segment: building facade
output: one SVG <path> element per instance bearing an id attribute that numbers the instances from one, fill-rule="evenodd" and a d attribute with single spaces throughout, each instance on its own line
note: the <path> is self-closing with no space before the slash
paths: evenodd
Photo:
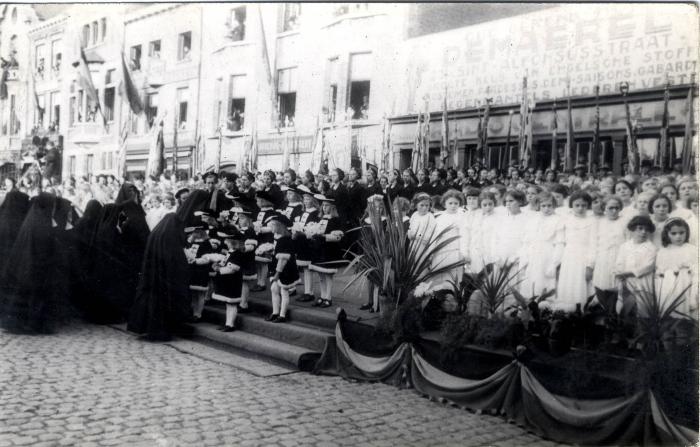
<path id="1" fill-rule="evenodd" d="M 30 5 L 5 6 L 0 25 L 0 54 L 7 62 L 7 99 L 0 99 L 0 165 L 19 166 L 21 149 L 38 136 L 63 145 L 63 177 L 109 173 L 145 173 L 155 142 L 163 141 L 166 168 L 183 176 L 215 169 L 311 169 L 373 165 L 384 168 L 410 166 L 416 139 L 418 115 L 431 117 L 424 127 L 428 161 L 438 166 L 441 148 L 447 136 L 451 164 L 464 166 L 480 160 L 493 167 L 519 160 L 520 108 L 524 97 L 531 109 L 531 165 L 539 167 L 562 167 L 588 162 L 620 169 L 626 157 L 626 99 L 644 157 L 651 157 L 659 140 L 667 83 L 671 150 L 679 152 L 688 109 L 686 97 L 698 68 L 697 11 L 688 5 L 595 6 L 591 5 L 532 5 L 526 11 L 475 4 L 336 4 L 296 3 L 110 4 L 71 6 L 60 16 L 41 21 Z M 134 114 L 122 92 L 126 72 L 136 89 L 144 111 Z M 477 154 L 478 132 L 487 99 L 490 103 L 487 146 Z M 601 151 L 591 154 L 596 103 L 599 107 Z M 571 102 L 575 146 L 567 148 L 567 102 Z M 443 135 L 442 116 L 448 116 L 448 135 Z M 620 84 L 628 85 L 629 94 L 620 93 Z M 682 20 L 690 26 L 674 26 Z M 597 103 L 593 90 L 599 88 Z"/>
<path id="2" fill-rule="evenodd" d="M 15 176 L 18 169 L 21 164 L 23 141 L 31 127 L 28 123 L 27 118 L 31 112 L 31 106 L 27 103 L 28 93 L 28 84 L 26 80 L 31 75 L 32 69 L 29 32 L 40 20 L 31 5 L 12 4 L 2 5 L 2 15 L 0 22 L 0 62 L 2 73 L 2 79 L 0 83 L 0 177 Z"/>

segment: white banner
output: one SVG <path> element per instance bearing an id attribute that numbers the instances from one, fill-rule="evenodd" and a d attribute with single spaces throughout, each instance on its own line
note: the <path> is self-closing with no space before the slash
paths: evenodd
<path id="1" fill-rule="evenodd" d="M 431 112 L 440 110 L 447 83 L 448 109 L 453 110 L 483 104 L 485 97 L 492 97 L 495 104 L 520 103 L 523 76 L 527 75 L 529 96 L 536 101 L 568 96 L 567 83 L 571 85 L 570 96 L 592 95 L 594 86 L 599 85 L 603 95 L 618 92 L 620 82 L 629 81 L 631 90 L 664 86 L 667 76 L 672 84 L 689 83 L 691 74 L 698 71 L 698 16 L 696 7 L 689 4 L 569 4 L 532 13 L 407 40 L 404 47 L 402 75 L 405 94 L 398 95 L 396 115 L 414 113 L 421 109 L 424 96 L 429 99 Z"/>

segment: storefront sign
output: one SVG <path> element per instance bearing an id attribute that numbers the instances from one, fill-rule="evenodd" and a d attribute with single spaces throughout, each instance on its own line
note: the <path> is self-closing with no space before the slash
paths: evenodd
<path id="1" fill-rule="evenodd" d="M 425 111 L 426 100 L 431 111 L 441 110 L 445 94 L 449 110 L 472 107 L 484 102 L 487 97 L 493 98 L 495 104 L 521 103 L 523 76 L 528 75 L 528 96 L 536 101 L 560 97 L 593 95 L 595 85 L 599 85 L 601 94 L 617 93 L 621 82 L 629 82 L 631 91 L 663 86 L 668 80 L 673 84 L 689 83 L 691 73 L 698 72 L 698 15 L 695 6 L 688 4 L 569 4 L 532 13 L 407 40 L 404 49 L 403 90 L 398 96 L 396 115 Z"/>

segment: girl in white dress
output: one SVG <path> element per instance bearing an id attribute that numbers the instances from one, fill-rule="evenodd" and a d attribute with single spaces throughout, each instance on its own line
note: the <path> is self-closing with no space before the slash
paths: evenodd
<path id="1" fill-rule="evenodd" d="M 527 205 L 522 208 L 522 212 L 526 214 L 535 213 L 539 211 L 538 205 L 539 201 L 538 196 L 541 192 L 542 188 L 537 185 L 531 184 L 527 186 L 525 193 L 526 195 Z"/>
<path id="2" fill-rule="evenodd" d="M 477 226 L 481 216 L 481 210 L 479 206 L 480 189 L 472 187 L 464 187 L 463 192 L 466 204 L 461 224 L 460 233 L 461 252 L 465 260 L 465 272 L 471 273 L 469 260 L 471 255 L 470 251 L 472 244 L 477 244 Z"/>
<path id="3" fill-rule="evenodd" d="M 585 192 L 578 191 L 570 196 L 571 213 L 563 217 L 564 223 L 564 235 L 565 245 L 562 256 L 561 266 L 558 279 L 557 294 L 553 306 L 555 310 L 574 311 L 578 306 L 582 307 L 586 300 L 593 292 L 591 281 L 593 273 L 594 256 L 595 254 L 591 242 L 595 240 L 595 221 L 586 215 L 591 203 L 591 197 Z"/>
<path id="4" fill-rule="evenodd" d="M 689 228 L 687 222 L 679 218 L 671 218 L 661 230 L 663 247 L 658 251 L 656 258 L 656 268 L 658 296 L 663 304 L 667 306 L 683 292 L 684 302 L 676 309 L 682 313 L 698 320 L 698 251 L 697 247 L 689 243 Z"/>
<path id="5" fill-rule="evenodd" d="M 499 217 L 494 211 L 496 202 L 494 195 L 487 191 L 481 193 L 479 198 L 480 214 L 474 222 L 470 236 L 468 266 L 467 271 L 473 274 L 477 274 L 482 271 L 485 266 L 494 261 L 493 253 L 493 247 L 496 243 L 497 235 L 495 231 Z"/>
<path id="6" fill-rule="evenodd" d="M 411 216 L 409 222 L 409 228 L 407 232 L 407 236 L 409 240 L 427 244 L 432 236 L 436 235 L 435 231 L 436 225 L 435 217 L 430 213 L 431 199 L 430 195 L 424 193 L 420 193 L 415 196 L 414 201 L 415 212 Z"/>
<path id="7" fill-rule="evenodd" d="M 615 183 L 614 190 L 614 194 L 620 198 L 623 202 L 623 208 L 620 213 L 620 217 L 627 221 L 636 215 L 636 209 L 634 206 L 634 202 L 633 198 L 634 188 L 632 184 L 625 180 L 621 179 Z"/>
<path id="8" fill-rule="evenodd" d="M 509 189 L 504 196 L 504 200 L 506 211 L 499 219 L 496 231 L 498 235 L 498 243 L 493 246 L 493 254 L 496 262 L 501 265 L 507 262 L 517 262 L 521 253 L 520 249 L 525 233 L 527 218 L 521 211 L 521 206 L 525 205 L 525 195 L 522 191 L 515 189 Z"/>
<path id="9" fill-rule="evenodd" d="M 619 249 L 626 239 L 626 226 L 624 221 L 619 217 L 619 213 L 623 206 L 622 200 L 616 196 L 609 196 L 605 201 L 604 209 L 605 217 L 599 224 L 594 245 L 595 253 L 594 268 L 592 281 L 598 302 L 610 313 L 614 311 L 617 301 L 618 284 L 613 272 Z"/>
<path id="10" fill-rule="evenodd" d="M 529 297 L 542 294 L 546 291 L 554 290 L 556 286 L 556 270 L 560 263 L 564 244 L 564 229 L 561 217 L 555 214 L 555 198 L 547 191 L 541 191 L 536 198 L 537 205 L 540 211 L 531 215 L 525 232 L 520 258 L 521 265 L 524 269 L 523 281 L 520 288 L 524 296 Z M 546 308 L 549 303 L 543 304 Z"/>
<path id="11" fill-rule="evenodd" d="M 443 230 L 447 230 L 442 237 L 445 239 L 455 237 L 457 238 L 449 243 L 438 252 L 433 255 L 432 264 L 433 270 L 454 262 L 463 260 L 460 250 L 460 227 L 463 211 L 461 208 L 463 201 L 461 193 L 455 190 L 449 190 L 442 195 L 442 205 L 445 209 L 440 215 L 436 217 L 436 234 L 440 234 Z M 455 280 L 457 283 L 461 282 L 463 269 L 462 264 L 460 266 L 451 270 L 435 276 L 431 281 L 433 290 L 452 289 L 452 284 Z"/>
<path id="12" fill-rule="evenodd" d="M 654 272 L 654 266 L 657 249 L 649 239 L 656 229 L 648 216 L 635 216 L 627 223 L 627 229 L 632 238 L 620 246 L 613 271 L 619 281 L 619 293 L 617 309 L 620 314 L 627 315 L 636 314 L 646 318 L 645 308 L 641 307 L 637 297 L 634 292 L 638 291 L 649 290 L 651 278 Z"/>
<path id="13" fill-rule="evenodd" d="M 666 195 L 658 194 L 649 202 L 649 208 L 650 216 L 656 228 L 663 228 L 670 217 L 669 215 L 673 205 L 670 199 Z M 661 248 L 662 246 L 661 236 L 662 232 L 657 230 L 653 235 L 651 240 L 657 248 Z"/>

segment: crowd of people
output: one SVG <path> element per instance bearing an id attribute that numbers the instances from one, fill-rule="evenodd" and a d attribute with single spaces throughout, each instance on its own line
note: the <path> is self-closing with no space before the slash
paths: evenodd
<path id="1" fill-rule="evenodd" d="M 621 312 L 638 312 L 635 292 L 654 278 L 660 301 L 669 303 L 680 294 L 684 298 L 680 313 L 696 318 L 698 296 L 697 277 L 698 187 L 695 178 L 645 169 L 641 175 L 616 176 L 606 171 L 590 176 L 582 165 L 569 174 L 511 166 L 505 173 L 477 165 L 464 169 L 428 169 L 379 172 L 373 168 L 332 169 L 326 174 L 283 172 L 207 173 L 179 182 L 166 175 L 121 181 L 113 176 L 71 179 L 59 184 L 5 181 L 5 193 L 0 210 L 0 318 L 5 329 L 38 332 L 52 331 L 70 307 L 85 317 L 96 322 L 128 321 L 128 329 L 155 339 L 168 338 L 187 321 L 198 322 L 208 299 L 226 303 L 226 317 L 220 330 L 235 331 L 237 313 L 248 312 L 250 291 L 269 291 L 273 310 L 266 320 L 284 324 L 291 298 L 320 307 L 332 306 L 334 274 L 349 260 L 362 226 L 367 225 L 370 207 L 385 213 L 394 208 L 406 216 L 407 240 L 435 244 L 434 234 L 451 239 L 432 260 L 433 269 L 446 262 L 459 262 L 460 267 L 435 279 L 430 286 L 437 290 L 449 288 L 450 280 L 481 273 L 486 266 L 516 265 L 518 276 L 514 285 L 525 297 L 556 291 L 544 304 L 563 311 L 579 310 L 593 295 L 602 306 Z M 378 312 L 377 290 L 369 292 L 363 310 Z"/>

